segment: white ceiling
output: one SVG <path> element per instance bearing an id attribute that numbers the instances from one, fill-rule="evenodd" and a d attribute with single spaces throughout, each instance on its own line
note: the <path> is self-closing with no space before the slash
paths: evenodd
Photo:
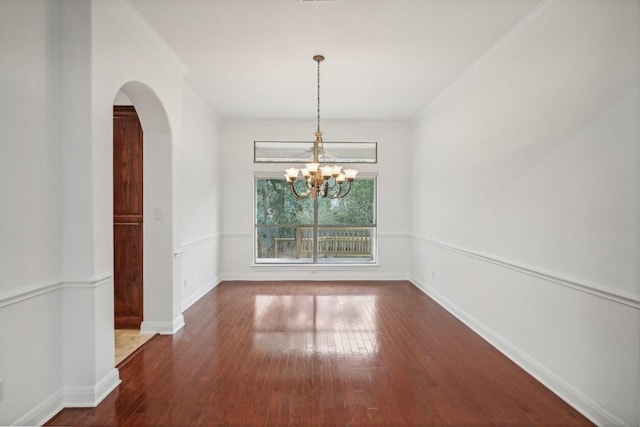
<path id="1" fill-rule="evenodd" d="M 172 48 L 189 68 L 186 79 L 225 119 L 316 119 L 316 64 L 311 57 L 322 53 L 327 59 L 321 63 L 321 119 L 354 120 L 402 120 L 410 118 L 450 84 L 467 68 L 539 4 L 541 0 L 328 0 L 130 0 L 130 2 Z"/>

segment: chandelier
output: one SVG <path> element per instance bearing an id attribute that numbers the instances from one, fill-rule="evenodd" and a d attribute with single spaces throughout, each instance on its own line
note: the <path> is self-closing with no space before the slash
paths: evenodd
<path id="1" fill-rule="evenodd" d="M 315 133 L 315 139 L 313 151 L 313 163 L 306 163 L 304 168 L 299 169 L 293 168 L 286 169 L 285 177 L 293 196 L 298 199 L 301 199 L 309 197 L 315 200 L 319 197 L 332 199 L 341 198 L 347 195 L 351 189 L 351 185 L 358 171 L 353 169 L 346 169 L 343 171 L 341 166 L 337 165 L 327 165 L 322 138 L 322 133 L 320 130 L 320 64 L 325 58 L 321 55 L 314 55 L 313 60 L 317 62 L 317 130 Z M 319 154 L 322 153 L 322 164 L 319 163 Z"/>

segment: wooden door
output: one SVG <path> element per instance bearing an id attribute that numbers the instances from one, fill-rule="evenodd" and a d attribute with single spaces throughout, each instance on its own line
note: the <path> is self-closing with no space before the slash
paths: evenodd
<path id="1" fill-rule="evenodd" d="M 143 317 L 143 162 L 142 129 L 135 109 L 131 106 L 114 106 L 113 141 L 113 179 L 114 201 L 114 311 L 116 328 L 139 328 Z"/>

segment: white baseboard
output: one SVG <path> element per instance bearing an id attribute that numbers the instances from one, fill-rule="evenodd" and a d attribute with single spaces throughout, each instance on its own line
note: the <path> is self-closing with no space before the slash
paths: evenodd
<path id="1" fill-rule="evenodd" d="M 626 423 L 599 405 L 542 365 L 524 353 L 507 340 L 467 313 L 444 296 L 427 284 L 421 282 L 415 278 L 410 278 L 411 282 L 421 291 L 433 299 L 440 305 L 510 359 L 590 420 L 598 425 L 626 427 Z"/>
<path id="2" fill-rule="evenodd" d="M 12 425 L 21 426 L 39 426 L 44 424 L 61 410 L 64 408 L 63 400 L 64 401 L 62 389 L 49 397 L 23 416 L 13 423 Z"/>
<path id="3" fill-rule="evenodd" d="M 118 369 L 114 368 L 100 381 L 94 386 L 72 387 L 65 387 L 63 391 L 64 395 L 64 407 L 95 407 L 110 393 L 119 385 L 121 381 L 119 377 L 119 373 Z"/>
<path id="4" fill-rule="evenodd" d="M 207 293 L 214 288 L 220 283 L 220 278 L 215 278 L 215 279 L 207 283 L 203 286 L 193 292 L 186 298 L 182 302 L 182 310 L 183 312 L 205 295 Z"/>
<path id="5" fill-rule="evenodd" d="M 157 333 L 163 335 L 173 335 L 177 332 L 184 327 L 184 318 L 181 313 L 173 322 L 165 322 L 143 321 L 140 327 L 140 334 L 153 334 Z"/>
<path id="6" fill-rule="evenodd" d="M 251 267 L 259 273 L 237 273 L 223 274 L 220 281 L 337 281 L 349 281 L 353 280 L 358 281 L 364 280 L 373 281 L 390 281 L 409 280 L 408 274 L 388 273 L 381 273 L 378 271 L 372 271 L 380 268 L 379 265 L 373 265 L 358 269 L 328 270 L 323 270 L 316 266 L 316 270 L 305 269 L 293 267 L 271 266 L 268 267 L 261 265 Z"/>
<path id="7" fill-rule="evenodd" d="M 55 393 L 17 420 L 11 425 L 22 426 L 39 426 L 44 424 L 64 408 L 81 407 L 95 407 L 115 389 L 121 382 L 118 369 L 114 368 L 100 381 L 94 386 L 72 387 L 67 387 Z"/>

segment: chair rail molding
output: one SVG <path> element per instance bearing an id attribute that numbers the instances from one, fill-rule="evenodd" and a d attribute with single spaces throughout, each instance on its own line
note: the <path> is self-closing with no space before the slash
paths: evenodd
<path id="1" fill-rule="evenodd" d="M 39 283 L 25 288 L 13 291 L 0 295 L 0 308 L 1 308 L 15 304 L 53 292 L 63 289 L 63 282 L 59 280 L 53 280 L 51 281 Z"/>
<path id="2" fill-rule="evenodd" d="M 58 279 L 43 282 L 30 286 L 0 295 L 0 308 L 15 304 L 50 293 L 69 288 L 95 288 L 110 283 L 113 273 L 104 273 L 106 274 L 85 279 L 62 280 Z"/>
<path id="3" fill-rule="evenodd" d="M 486 262 L 490 263 L 540 279 L 567 287 L 631 307 L 636 309 L 640 309 L 640 299 L 636 296 L 591 283 L 588 283 L 564 277 L 532 267 L 519 264 L 478 252 L 460 248 L 427 237 L 413 236 L 414 240 L 450 251 Z"/>

